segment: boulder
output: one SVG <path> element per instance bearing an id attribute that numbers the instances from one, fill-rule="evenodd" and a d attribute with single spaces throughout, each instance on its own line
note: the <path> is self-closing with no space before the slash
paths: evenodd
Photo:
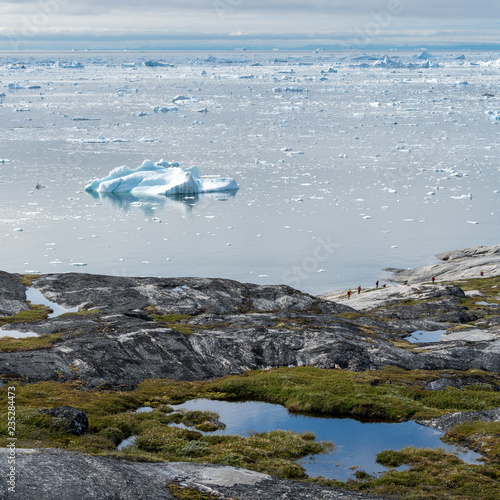
<path id="1" fill-rule="evenodd" d="M 88 429 L 88 419 L 86 413 L 71 406 L 62 406 L 49 409 L 39 409 L 38 412 L 42 414 L 46 414 L 52 416 L 53 422 L 64 427 L 68 432 L 79 436 L 85 434 Z"/>

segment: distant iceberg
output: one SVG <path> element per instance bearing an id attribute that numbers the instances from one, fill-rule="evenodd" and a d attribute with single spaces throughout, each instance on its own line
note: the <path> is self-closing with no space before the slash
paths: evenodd
<path id="1" fill-rule="evenodd" d="M 198 168 L 194 166 L 187 169 L 180 168 L 177 163 L 170 163 L 163 160 L 155 163 L 149 160 L 145 160 L 142 165 L 135 169 L 131 169 L 127 166 L 116 167 L 107 176 L 102 179 L 95 180 L 85 187 L 85 191 L 94 191 L 102 193 L 129 193 L 141 196 L 176 195 L 233 191 L 238 190 L 239 186 L 234 179 L 213 177 L 200 177 Z"/>

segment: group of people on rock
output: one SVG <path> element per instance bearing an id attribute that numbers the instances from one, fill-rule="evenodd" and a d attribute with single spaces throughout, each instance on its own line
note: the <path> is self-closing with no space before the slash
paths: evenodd
<path id="1" fill-rule="evenodd" d="M 347 292 L 347 297 L 349 300 L 353 292 L 350 288 Z M 357 291 L 358 296 L 361 293 L 362 287 L 360 286 L 358 286 Z M 379 280 L 377 280 L 375 284 L 375 285 L 378 290 L 379 286 Z M 384 282 L 383 288 L 386 288 L 387 285 Z"/>
<path id="2" fill-rule="evenodd" d="M 350 288 L 347 292 L 347 297 L 349 300 L 353 292 Z M 360 294 L 362 289 L 361 286 L 358 286 L 357 291 L 358 295 Z M 379 287 L 379 281 L 378 279 L 375 283 L 376 289 L 380 288 Z M 435 278 L 433 275 L 431 278 L 431 281 L 434 285 L 435 283 Z M 480 276 L 483 277 L 484 277 L 484 271 L 480 271 Z M 383 288 L 386 288 L 386 283 L 384 283 Z"/>

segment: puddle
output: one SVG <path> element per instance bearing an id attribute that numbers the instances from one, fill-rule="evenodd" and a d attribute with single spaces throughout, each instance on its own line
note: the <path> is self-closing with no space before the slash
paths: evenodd
<path id="1" fill-rule="evenodd" d="M 498 307 L 500 306 L 500 304 L 496 303 L 489 303 L 485 301 L 480 301 L 482 302 L 477 302 L 477 305 L 489 306 Z"/>
<path id="2" fill-rule="evenodd" d="M 132 446 L 134 445 L 137 438 L 137 436 L 130 436 L 122 441 L 117 447 L 118 450 L 122 450 L 127 447 Z"/>
<path id="3" fill-rule="evenodd" d="M 334 450 L 323 455 L 308 456 L 298 461 L 311 477 L 320 475 L 329 479 L 346 480 L 351 478 L 356 470 L 362 470 L 370 474 L 380 473 L 389 470 L 375 462 L 376 454 L 387 449 L 399 450 L 405 446 L 413 446 L 421 448 L 442 448 L 446 451 L 454 453 L 460 458 L 468 463 L 476 463 L 481 458 L 479 454 L 445 444 L 439 439 L 444 433 L 412 422 L 394 423 L 363 423 L 350 419 L 339 419 L 289 414 L 283 406 L 259 402 L 246 402 L 238 403 L 200 399 L 189 401 L 180 405 L 170 405 L 175 409 L 210 411 L 218 413 L 221 421 L 226 424 L 226 428 L 209 434 L 235 434 L 245 436 L 252 432 L 268 432 L 276 429 L 291 430 L 298 433 L 309 431 L 313 432 L 319 441 L 330 441 L 334 443 Z"/>
<path id="4" fill-rule="evenodd" d="M 37 333 L 33 332 L 25 332 L 14 330 L 6 330 L 0 329 L 0 337 L 4 337 L 4 336 L 18 339 L 25 338 L 33 337 L 37 337 L 39 336 Z"/>
<path id="5" fill-rule="evenodd" d="M 153 408 L 148 406 L 144 406 L 146 407 L 141 407 L 136 410 L 135 413 L 153 412 Z"/>
<path id="6" fill-rule="evenodd" d="M 446 330 L 438 330 L 434 331 L 417 331 L 413 332 L 410 336 L 404 339 L 412 343 L 420 343 L 433 342 L 437 342 L 441 341 L 443 336 L 446 332 Z"/>
<path id="7" fill-rule="evenodd" d="M 49 314 L 49 318 L 53 318 L 61 315 L 67 313 L 74 312 L 78 312 L 78 307 L 66 309 L 51 301 L 44 297 L 42 293 L 38 290 L 32 287 L 28 287 L 26 291 L 26 296 L 27 300 L 34 304 L 40 305 L 44 305 L 51 308 L 53 312 Z"/>

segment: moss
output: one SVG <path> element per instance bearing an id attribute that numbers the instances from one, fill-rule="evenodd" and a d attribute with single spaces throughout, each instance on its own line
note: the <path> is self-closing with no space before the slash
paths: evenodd
<path id="1" fill-rule="evenodd" d="M 182 500 L 210 500 L 220 498 L 211 494 L 194 489 L 190 488 L 182 487 L 173 483 L 167 485 L 169 490 L 172 494 L 174 498 Z"/>
<path id="2" fill-rule="evenodd" d="M 478 421 L 474 422 L 464 422 L 453 427 L 446 435 L 446 442 L 455 443 L 467 446 L 485 455 L 491 460 L 500 464 L 500 422 L 491 422 Z"/>
<path id="3" fill-rule="evenodd" d="M 44 349 L 52 347 L 53 344 L 63 338 L 63 333 L 53 333 L 55 334 L 43 335 L 36 337 L 30 337 L 18 339 L 9 337 L 0 337 L 0 352 L 10 352 L 34 350 Z"/>
<path id="4" fill-rule="evenodd" d="M 29 287 L 33 286 L 33 282 L 37 279 L 38 279 L 44 276 L 41 274 L 24 274 L 17 277 L 17 281 L 23 285 L 27 287 Z"/>
<path id="5" fill-rule="evenodd" d="M 404 339 L 393 339 L 389 340 L 395 347 L 416 353 L 422 352 L 426 352 L 426 351 L 418 347 L 414 344 Z"/>
<path id="6" fill-rule="evenodd" d="M 53 311 L 46 306 L 40 305 L 31 305 L 28 300 L 28 305 L 30 306 L 30 310 L 22 311 L 14 315 L 4 317 L 0 317 L 0 327 L 8 324 L 10 324 L 41 321 L 47 319 L 49 313 Z"/>
<path id="7" fill-rule="evenodd" d="M 102 311 L 98 309 L 93 309 L 89 310 L 85 309 L 83 309 L 76 312 L 68 312 L 61 315 L 59 316 L 62 317 L 75 317 L 81 316 L 85 317 L 90 316 L 94 316 L 98 315 L 102 313 Z"/>
<path id="8" fill-rule="evenodd" d="M 187 314 L 171 314 L 167 315 L 151 314 L 152 320 L 170 328 L 182 334 L 187 335 L 191 335 L 197 328 L 186 323 L 192 317 Z"/>

